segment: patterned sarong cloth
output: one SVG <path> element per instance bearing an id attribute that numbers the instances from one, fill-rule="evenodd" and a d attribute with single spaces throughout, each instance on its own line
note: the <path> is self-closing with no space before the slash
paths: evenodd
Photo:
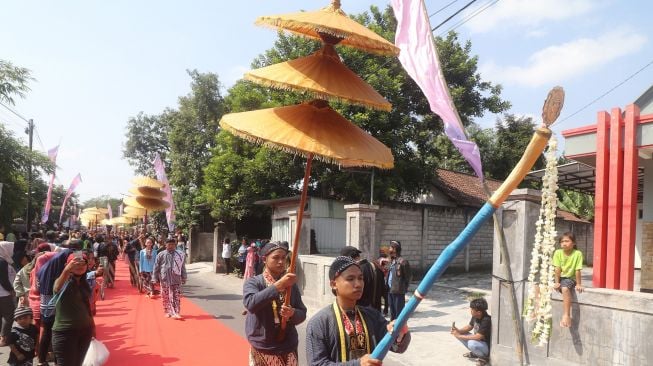
<path id="1" fill-rule="evenodd" d="M 167 314 L 174 315 L 180 313 L 180 302 L 181 292 L 180 285 L 173 285 L 162 283 L 161 286 L 161 296 L 164 308 L 164 310 Z"/>
<path id="2" fill-rule="evenodd" d="M 153 292 L 152 285 L 151 280 L 152 282 L 152 276 L 151 272 L 140 272 L 140 276 L 143 290 L 146 292 L 144 293 L 150 294 Z"/>
<path id="3" fill-rule="evenodd" d="M 249 366 L 298 366 L 298 356 L 297 351 L 289 352 L 290 353 L 275 354 L 265 353 L 256 349 L 251 346 L 249 356 Z"/>

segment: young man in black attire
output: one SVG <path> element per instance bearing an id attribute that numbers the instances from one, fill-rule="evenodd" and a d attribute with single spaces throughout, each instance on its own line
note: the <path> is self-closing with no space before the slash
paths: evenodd
<path id="1" fill-rule="evenodd" d="M 357 301 L 357 305 L 364 306 L 369 306 L 381 312 L 381 299 L 385 290 L 385 282 L 384 275 L 381 269 L 377 267 L 374 263 L 370 262 L 366 258 L 361 259 L 361 251 L 353 246 L 346 246 L 340 250 L 340 255 L 352 258 L 359 266 L 363 274 L 364 284 L 362 297 Z"/>

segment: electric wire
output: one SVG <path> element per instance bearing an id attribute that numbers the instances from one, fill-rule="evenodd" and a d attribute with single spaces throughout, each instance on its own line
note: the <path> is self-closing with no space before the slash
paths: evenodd
<path id="1" fill-rule="evenodd" d="M 438 35 L 441 37 L 454 30 L 458 28 L 472 19 L 486 10 L 490 7 L 496 4 L 499 0 L 493 0 L 488 3 L 484 6 L 479 7 L 475 12 L 463 19 L 449 28 L 445 31 Z"/>
<path id="2" fill-rule="evenodd" d="M 559 123 L 561 123 L 573 117 L 601 99 L 613 91 L 633 78 L 640 73 L 653 64 L 653 59 L 651 61 L 619 83 L 614 86 L 579 109 L 571 114 L 553 123 L 550 128 L 554 126 Z"/>
<path id="3" fill-rule="evenodd" d="M 3 110 L 4 109 L 0 109 L 0 122 L 7 124 L 11 124 L 15 127 L 19 128 L 22 131 L 25 127 L 25 126 L 19 123 L 14 120 L 15 116 L 11 115 Z"/>
<path id="4" fill-rule="evenodd" d="M 439 13 L 447 8 L 451 5 L 457 2 L 459 0 L 454 0 L 452 1 L 443 7 L 433 13 L 429 15 L 429 19 L 430 18 Z"/>
<path id="5" fill-rule="evenodd" d="M 471 1 L 457 11 L 453 14 L 447 18 L 439 24 L 430 30 L 432 31 L 432 32 L 439 28 L 450 20 L 468 7 L 472 5 L 473 3 L 477 1 L 478 0 L 471 0 Z"/>
<path id="6" fill-rule="evenodd" d="M 29 124 L 29 120 L 24 117 L 7 105 L 1 102 L 0 101 L 0 105 L 1 105 L 18 117 L 24 121 Z"/>

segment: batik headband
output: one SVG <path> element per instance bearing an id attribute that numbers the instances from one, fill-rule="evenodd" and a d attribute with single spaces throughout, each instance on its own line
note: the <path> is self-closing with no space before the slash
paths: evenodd
<path id="1" fill-rule="evenodd" d="M 348 268 L 353 265 L 358 266 L 360 265 L 350 257 L 346 256 L 340 256 L 335 258 L 334 262 L 331 265 L 329 271 L 329 276 L 330 280 L 333 280 Z"/>

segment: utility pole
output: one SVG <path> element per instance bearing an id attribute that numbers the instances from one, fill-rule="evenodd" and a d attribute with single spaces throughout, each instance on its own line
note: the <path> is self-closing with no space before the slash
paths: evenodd
<path id="1" fill-rule="evenodd" d="M 28 164 L 27 199 L 26 229 L 26 232 L 30 233 L 31 227 L 31 223 L 32 219 L 31 215 L 32 181 L 32 156 L 33 134 L 34 126 L 33 119 L 29 119 L 28 124 L 28 128 L 26 131 L 29 137 L 29 149 Z"/>

